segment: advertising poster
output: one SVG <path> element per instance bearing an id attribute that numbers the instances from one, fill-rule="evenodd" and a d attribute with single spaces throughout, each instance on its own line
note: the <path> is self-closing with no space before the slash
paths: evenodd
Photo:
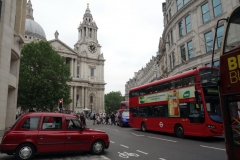
<path id="1" fill-rule="evenodd" d="M 193 86 L 184 88 L 178 89 L 176 89 L 165 92 L 157 93 L 149 95 L 140 96 L 139 99 L 139 104 L 143 104 L 157 102 L 166 101 L 168 104 L 168 109 L 169 117 L 180 117 L 180 113 L 179 102 L 180 99 L 191 98 L 195 97 L 194 93 L 195 89 L 195 87 Z"/>

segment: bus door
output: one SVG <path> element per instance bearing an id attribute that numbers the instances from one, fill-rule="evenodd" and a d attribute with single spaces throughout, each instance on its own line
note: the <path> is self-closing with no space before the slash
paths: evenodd
<path id="1" fill-rule="evenodd" d="M 225 114 L 226 121 L 224 121 L 228 123 L 223 127 L 226 127 L 226 138 L 228 138 L 226 144 L 228 147 L 225 148 L 230 149 L 226 152 L 231 152 L 233 153 L 230 155 L 234 155 L 236 157 L 240 157 L 240 151 L 239 153 L 240 145 L 240 94 L 236 94 L 236 95 L 227 96 L 223 96 L 224 102 L 225 102 L 224 106 L 226 106 L 225 110 L 227 114 Z"/>
<path id="2" fill-rule="evenodd" d="M 202 125 L 205 121 L 205 118 L 203 106 L 202 104 L 198 104 L 195 102 L 191 102 L 187 103 L 188 114 L 185 116 L 188 116 L 188 118 L 190 122 L 191 123 L 186 123 L 186 130 L 187 130 L 192 133 L 194 134 L 199 133 L 199 134 L 202 133 L 203 128 Z"/>

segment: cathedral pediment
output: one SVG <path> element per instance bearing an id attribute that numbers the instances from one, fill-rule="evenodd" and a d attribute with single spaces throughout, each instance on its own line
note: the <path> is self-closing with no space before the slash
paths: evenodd
<path id="1" fill-rule="evenodd" d="M 49 41 L 54 50 L 60 53 L 63 53 L 73 55 L 77 55 L 77 53 L 71 48 L 63 42 L 58 39 L 54 39 L 54 40 Z"/>

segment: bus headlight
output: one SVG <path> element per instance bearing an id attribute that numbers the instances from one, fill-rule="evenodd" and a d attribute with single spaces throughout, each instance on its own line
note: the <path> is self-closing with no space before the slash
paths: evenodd
<path id="1" fill-rule="evenodd" d="M 206 124 L 207 127 L 212 129 L 216 129 L 216 127 L 214 125 Z"/>

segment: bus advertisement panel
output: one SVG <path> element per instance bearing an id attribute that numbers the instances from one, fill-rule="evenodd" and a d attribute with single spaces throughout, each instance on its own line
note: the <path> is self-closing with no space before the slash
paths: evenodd
<path id="1" fill-rule="evenodd" d="M 201 67 L 196 69 L 189 71 L 170 77 L 137 87 L 130 89 L 129 97 L 130 113 L 130 126 L 134 128 L 139 128 L 143 131 L 150 130 L 163 132 L 174 133 L 179 137 L 184 137 L 184 135 L 207 137 L 214 136 L 220 136 L 223 134 L 223 130 L 220 104 L 217 86 L 207 87 L 207 85 L 212 84 L 213 75 L 211 76 L 211 67 Z M 214 73 L 218 72 L 218 70 L 214 68 Z"/>

